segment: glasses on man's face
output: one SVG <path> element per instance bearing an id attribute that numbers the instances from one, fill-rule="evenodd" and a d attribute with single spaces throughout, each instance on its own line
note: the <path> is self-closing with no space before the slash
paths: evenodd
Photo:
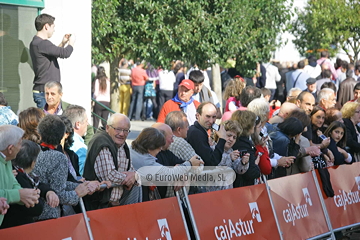
<path id="1" fill-rule="evenodd" d="M 115 131 L 119 133 L 124 132 L 122 133 L 127 134 L 131 132 L 129 131 L 131 130 L 127 129 L 116 128 L 111 125 L 108 125 L 115 130 Z"/>

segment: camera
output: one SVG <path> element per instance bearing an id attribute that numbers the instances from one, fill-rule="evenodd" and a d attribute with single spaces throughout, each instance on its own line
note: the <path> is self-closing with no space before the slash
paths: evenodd
<path id="1" fill-rule="evenodd" d="M 247 150 L 239 150 L 240 156 L 241 159 L 247 152 L 248 154 Z"/>
<path id="2" fill-rule="evenodd" d="M 212 127 L 215 131 L 219 131 L 220 127 L 218 124 L 214 123 L 212 126 Z"/>

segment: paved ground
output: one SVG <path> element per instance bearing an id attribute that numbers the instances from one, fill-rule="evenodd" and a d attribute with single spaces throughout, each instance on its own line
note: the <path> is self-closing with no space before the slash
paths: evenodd
<path id="1" fill-rule="evenodd" d="M 131 121 L 131 127 L 130 129 L 131 131 L 128 136 L 126 141 L 129 146 L 133 140 L 136 139 L 136 138 L 142 130 L 143 129 L 147 127 L 152 127 L 150 126 L 156 122 L 154 121 Z"/>

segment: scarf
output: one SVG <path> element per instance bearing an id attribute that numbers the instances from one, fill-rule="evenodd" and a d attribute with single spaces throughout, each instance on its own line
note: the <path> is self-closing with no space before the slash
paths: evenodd
<path id="1" fill-rule="evenodd" d="M 33 173 L 29 173 L 29 174 L 25 172 L 23 168 L 13 165 L 15 166 L 13 166 L 15 170 L 21 173 L 24 173 L 26 176 L 30 181 L 35 189 L 37 189 L 38 186 L 40 181 L 38 176 Z"/>
<path id="2" fill-rule="evenodd" d="M 176 94 L 174 98 L 172 98 L 173 101 L 177 103 L 180 103 L 179 108 L 180 106 L 180 109 L 184 112 L 186 112 L 187 108 L 187 106 L 193 103 L 194 99 L 192 96 L 188 102 L 185 102 L 179 99 L 178 94 Z"/>
<path id="3" fill-rule="evenodd" d="M 55 146 L 51 144 L 49 144 L 42 142 L 40 145 L 45 148 L 48 148 L 54 150 L 55 148 Z"/>

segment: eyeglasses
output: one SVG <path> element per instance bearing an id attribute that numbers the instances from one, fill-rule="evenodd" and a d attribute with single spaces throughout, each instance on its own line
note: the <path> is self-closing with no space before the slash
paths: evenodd
<path id="1" fill-rule="evenodd" d="M 116 128 L 111 125 L 108 125 L 115 130 L 115 131 L 119 133 L 122 132 L 125 134 L 127 134 L 131 132 L 129 129 L 126 129 Z"/>

